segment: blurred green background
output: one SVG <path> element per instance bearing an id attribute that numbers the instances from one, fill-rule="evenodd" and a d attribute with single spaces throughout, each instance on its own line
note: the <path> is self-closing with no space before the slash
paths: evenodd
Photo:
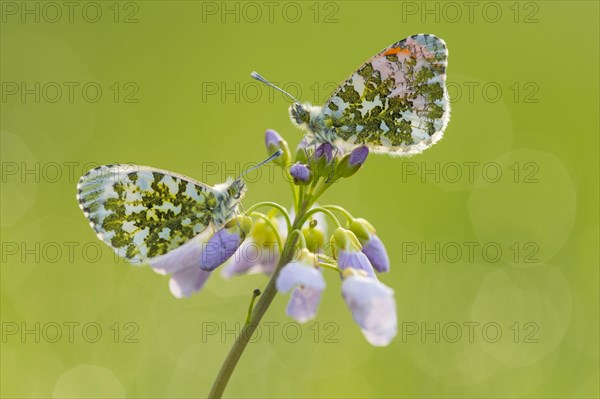
<path id="1" fill-rule="evenodd" d="M 286 99 L 249 78 L 254 69 L 306 100 L 319 103 L 357 66 L 389 44 L 415 33 L 433 33 L 445 39 L 450 51 L 448 77 L 453 104 L 452 117 L 444 139 L 423 154 L 405 160 L 372 155 L 361 173 L 330 190 L 321 201 L 339 204 L 374 224 L 389 250 L 393 271 L 381 279 L 396 291 L 400 333 L 388 348 L 372 348 L 364 339 L 340 297 L 338 276 L 326 274 L 328 284 L 317 319 L 300 327 L 284 315 L 287 298 L 279 295 L 266 315 L 261 337 L 247 348 L 225 394 L 229 397 L 417 397 L 599 397 L 598 196 L 598 117 L 599 7 L 597 1 L 447 2 L 338 1 L 254 2 L 140 1 L 136 2 L 3 2 L 1 31 L 2 139 L 1 397 L 196 397 L 206 395 L 244 317 L 251 291 L 266 284 L 265 276 L 253 275 L 226 280 L 214 275 L 201 293 L 183 301 L 171 297 L 165 277 L 115 259 L 111 251 L 97 240 L 77 206 L 75 188 L 78 177 L 97 164 L 131 162 L 175 171 L 215 184 L 264 157 L 263 130 L 276 128 L 294 147 L 302 135 L 289 122 Z M 263 199 L 290 204 L 288 186 L 274 168 L 249 183 L 245 206 Z"/>

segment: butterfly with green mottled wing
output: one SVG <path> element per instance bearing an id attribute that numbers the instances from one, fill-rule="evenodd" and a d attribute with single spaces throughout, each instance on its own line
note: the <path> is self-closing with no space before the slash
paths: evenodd
<path id="1" fill-rule="evenodd" d="M 364 145 L 368 146 L 371 152 L 400 156 L 417 154 L 430 147 L 442 138 L 450 117 L 450 105 L 446 85 L 446 74 L 448 51 L 444 40 L 430 34 L 416 34 L 389 46 L 367 61 L 337 87 L 321 107 L 302 103 L 288 93 L 272 84 L 255 72 L 251 73 L 253 77 L 285 93 L 295 101 L 289 108 L 292 123 L 306 132 L 309 142 L 323 143 L 327 142 L 343 149 L 351 149 Z"/>
<path id="2" fill-rule="evenodd" d="M 88 172 L 79 179 L 77 198 L 81 209 L 99 238 L 108 245 L 120 256 L 132 263 L 166 264 L 175 261 L 195 261 L 200 259 L 201 245 L 185 245 L 189 243 L 200 243 L 234 216 L 247 187 L 241 176 L 212 187 L 188 177 L 168 171 L 145 166 L 127 164 L 102 165 Z M 277 152 L 256 167 L 268 162 L 281 154 Z"/>

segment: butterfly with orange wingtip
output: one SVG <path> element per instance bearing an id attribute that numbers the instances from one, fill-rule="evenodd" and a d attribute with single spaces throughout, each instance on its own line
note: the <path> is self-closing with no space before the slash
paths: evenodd
<path id="1" fill-rule="evenodd" d="M 256 72 L 252 72 L 252 77 L 286 94 L 294 100 L 289 110 L 292 121 L 295 125 L 305 131 L 309 142 L 323 143 L 327 142 L 343 149 L 352 149 L 365 144 L 373 152 L 401 156 L 417 154 L 428 148 L 441 139 L 450 117 L 450 104 L 445 82 L 448 52 L 444 40 L 430 34 L 416 34 L 389 46 L 363 64 L 349 77 L 338 86 L 322 106 L 315 106 L 308 103 L 302 103 L 288 93 L 272 84 Z"/>

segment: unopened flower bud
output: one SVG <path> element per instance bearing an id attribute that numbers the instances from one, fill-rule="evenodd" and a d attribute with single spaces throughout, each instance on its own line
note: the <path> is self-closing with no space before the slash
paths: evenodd
<path id="1" fill-rule="evenodd" d="M 347 268 L 356 268 L 364 271 L 371 277 L 375 277 L 374 269 L 366 255 L 361 251 L 362 247 L 356 235 L 351 231 L 340 227 L 334 232 L 333 237 L 337 251 L 338 267 L 343 270 Z"/>
<path id="2" fill-rule="evenodd" d="M 296 163 L 290 167 L 290 174 L 294 180 L 294 183 L 298 185 L 304 185 L 309 183 L 311 178 L 311 173 L 309 168 L 304 164 L 300 163 Z"/>
<path id="3" fill-rule="evenodd" d="M 282 150 L 282 155 L 274 160 L 274 162 L 281 166 L 289 165 L 291 158 L 291 154 L 287 142 L 275 131 L 271 129 L 267 129 L 265 135 L 265 144 L 269 155 L 273 154 L 278 150 Z"/>
<path id="4" fill-rule="evenodd" d="M 324 177 L 329 179 L 333 177 L 334 169 L 334 147 L 330 143 L 326 142 L 319 145 L 316 149 L 312 158 L 311 167 L 315 174 L 320 177 Z"/>
<path id="5" fill-rule="evenodd" d="M 318 159 L 324 158 L 326 163 L 328 164 L 332 162 L 333 158 L 333 148 L 331 144 L 327 142 L 321 144 L 316 148 L 315 155 L 315 159 L 320 160 Z"/>
<path id="6" fill-rule="evenodd" d="M 307 248 L 314 253 L 321 253 L 323 250 L 326 242 L 325 235 L 322 229 L 317 225 L 314 226 L 310 225 L 303 228 L 302 232 L 305 238 Z"/>
<path id="7" fill-rule="evenodd" d="M 369 153 L 369 148 L 365 146 L 361 146 L 356 148 L 351 152 L 343 157 L 340 161 L 337 168 L 336 174 L 343 178 L 347 178 L 351 176 L 357 172 L 362 166 L 365 162 Z"/>
<path id="8" fill-rule="evenodd" d="M 367 257 L 377 272 L 388 272 L 390 267 L 389 258 L 384 245 L 380 238 L 376 235 L 374 227 L 367 221 L 364 219 L 358 218 L 353 220 L 350 226 L 350 230 L 356 235 L 362 246 L 362 251 Z"/>

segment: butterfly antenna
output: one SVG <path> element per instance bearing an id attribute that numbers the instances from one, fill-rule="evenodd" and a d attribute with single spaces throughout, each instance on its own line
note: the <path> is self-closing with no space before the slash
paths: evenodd
<path id="1" fill-rule="evenodd" d="M 286 95 L 296 103 L 300 103 L 301 102 L 289 93 L 281 88 L 275 85 L 267 80 L 262 76 L 255 71 L 251 72 L 251 77 L 275 89 L 281 92 Z"/>
<path id="2" fill-rule="evenodd" d="M 258 168 L 271 161 L 272 160 L 277 158 L 283 154 L 283 150 L 279 149 L 265 160 L 254 166 L 241 173 L 237 178 L 236 180 L 238 180 L 248 173 Z"/>

